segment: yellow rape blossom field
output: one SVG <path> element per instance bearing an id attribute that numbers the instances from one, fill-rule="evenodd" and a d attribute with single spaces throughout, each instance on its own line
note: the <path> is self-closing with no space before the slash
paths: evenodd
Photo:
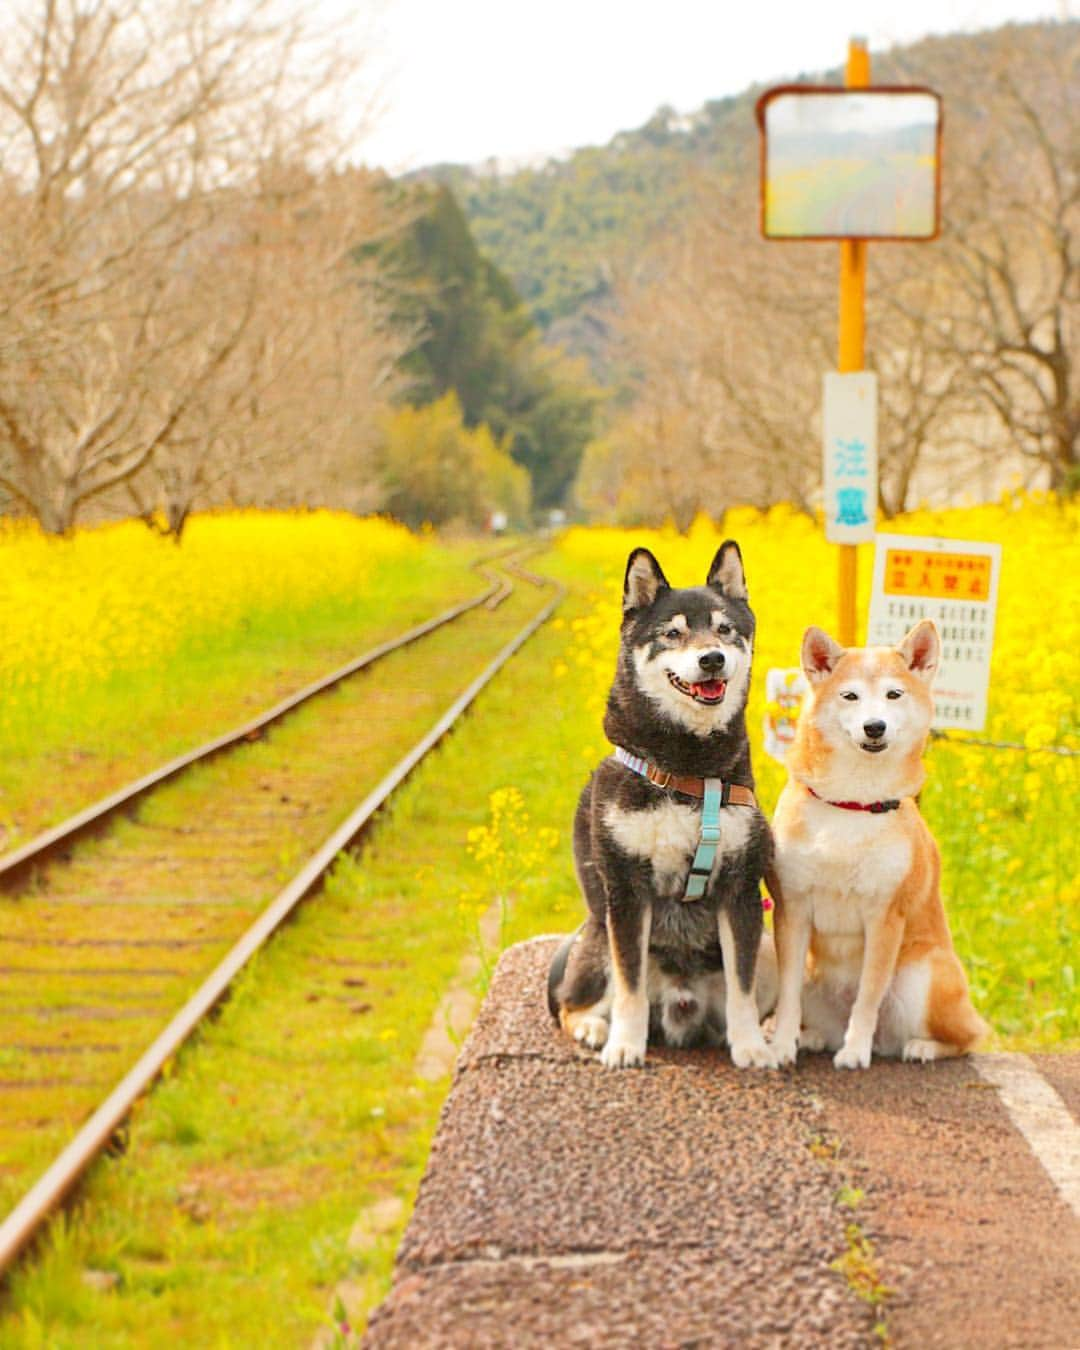
<path id="1" fill-rule="evenodd" d="M 0 527 L 3 700 L 0 709 L 0 821 L 7 846 L 107 789 L 215 732 L 378 640 L 478 590 L 468 565 L 486 545 L 449 548 L 383 520 L 359 520 L 343 514 L 242 512 L 195 518 L 180 549 L 133 521 L 50 540 L 23 524 Z M 1014 496 L 989 505 L 936 513 L 923 510 L 889 523 L 889 531 L 1001 542 L 1003 564 L 986 739 L 1017 743 L 1020 750 L 965 744 L 961 735 L 932 743 L 923 809 L 942 847 L 944 893 L 958 949 L 971 976 L 975 998 L 1004 1044 L 1048 1046 L 1080 1036 L 1075 956 L 1080 889 L 1072 851 L 1080 814 L 1080 505 L 1045 496 Z M 459 841 L 461 912 L 474 916 L 498 894 L 514 898 L 504 930 L 509 937 L 574 925 L 579 912 L 566 840 L 574 802 L 588 772 L 607 751 L 600 720 L 615 660 L 623 567 L 633 546 L 653 548 L 673 584 L 698 584 L 723 537 L 735 536 L 743 552 L 758 629 L 749 720 L 760 799 L 771 812 L 785 772 L 762 752 L 765 671 L 797 665 L 802 632 L 809 622 L 835 629 L 836 553 L 810 518 L 779 505 L 767 513 L 733 509 L 722 522 L 698 521 L 689 532 L 574 527 L 534 565 L 567 583 L 570 594 L 558 619 L 518 660 L 545 664 L 546 681 L 516 729 L 515 756 L 536 768 L 530 783 L 501 770 L 507 747 L 492 746 L 490 791 L 525 790 L 505 802 L 525 812 L 529 828 L 506 844 L 499 820 Z M 873 547 L 859 548 L 859 609 L 867 612 Z M 525 679 L 516 665 L 504 679 Z"/>
<path id="2" fill-rule="evenodd" d="M 174 546 L 134 521 L 79 532 L 67 539 L 49 538 L 27 522 L 8 522 L 0 533 L 0 554 L 4 561 L 4 584 L 0 596 L 0 621 L 8 638 L 0 655 L 0 676 L 19 702 L 55 699 L 115 672 L 157 667 L 195 634 L 205 636 L 252 620 L 255 612 L 278 608 L 286 591 L 290 608 L 300 609 L 331 594 L 357 590 L 370 580 L 374 565 L 419 551 L 419 543 L 403 528 L 382 519 L 358 521 L 328 511 L 299 516 L 251 512 L 194 518 L 182 547 Z M 305 535 L 318 542 L 306 547 Z"/>
<path id="3" fill-rule="evenodd" d="M 971 977 L 976 1000 L 1001 1037 L 1013 1045 L 1049 1045 L 1080 1036 L 1076 962 L 1080 890 L 1074 848 L 1080 821 L 1080 506 L 1047 495 L 1008 497 L 995 504 L 943 512 L 919 511 L 889 522 L 889 532 L 1001 542 L 1004 553 L 986 729 L 975 737 L 959 733 L 932 742 L 922 808 L 942 848 L 944 893 L 957 947 Z M 765 670 L 798 666 L 802 632 L 812 622 L 836 632 L 836 552 L 812 520 L 781 505 L 764 514 L 751 510 L 730 511 L 721 527 L 700 519 L 686 536 L 649 530 L 573 529 L 563 538 L 558 555 L 571 575 L 592 580 L 592 603 L 569 623 L 571 641 L 554 672 L 588 702 L 596 732 L 584 758 L 595 760 L 605 751 L 599 725 L 614 662 L 622 573 L 629 550 L 640 544 L 653 549 L 673 585 L 700 584 L 722 538 L 733 536 L 741 546 L 758 625 L 749 724 L 760 797 L 768 814 L 775 804 L 786 771 L 762 752 Z M 874 551 L 869 544 L 859 548 L 860 641 L 864 639 Z M 966 743 L 975 739 L 1013 742 L 1021 749 L 999 749 Z"/>
<path id="4" fill-rule="evenodd" d="M 69 538 L 49 538 L 30 522 L 0 522 L 0 776 L 0 847 L 12 844 L 112 786 L 221 730 L 364 649 L 482 588 L 467 566 L 477 550 L 445 549 L 391 521 L 324 511 L 283 513 L 244 511 L 193 517 L 180 547 L 134 520 L 78 531 Z"/>

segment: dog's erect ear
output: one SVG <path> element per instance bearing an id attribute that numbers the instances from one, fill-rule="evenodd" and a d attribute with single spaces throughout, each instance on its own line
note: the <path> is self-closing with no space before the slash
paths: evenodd
<path id="1" fill-rule="evenodd" d="M 731 598 L 747 600 L 748 594 L 741 554 L 736 541 L 728 539 L 723 543 L 714 558 L 708 574 L 706 584 L 719 590 L 725 595 Z"/>
<path id="2" fill-rule="evenodd" d="M 940 658 L 940 641 L 937 628 L 932 620 L 921 620 L 905 637 L 899 645 L 898 649 L 905 663 L 911 672 L 929 684 L 936 674 Z"/>
<path id="3" fill-rule="evenodd" d="M 829 676 L 846 650 L 820 628 L 812 626 L 805 631 L 802 646 L 802 666 L 808 680 L 812 683 L 820 682 Z"/>
<path id="4" fill-rule="evenodd" d="M 651 605 L 661 590 L 669 589 L 669 585 L 656 559 L 648 549 L 636 548 L 629 556 L 624 580 L 623 601 L 623 612 L 627 613 Z"/>

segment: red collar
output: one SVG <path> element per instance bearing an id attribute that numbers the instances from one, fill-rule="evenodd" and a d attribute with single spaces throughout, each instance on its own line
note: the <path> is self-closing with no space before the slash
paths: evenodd
<path id="1" fill-rule="evenodd" d="M 893 799 L 875 802 L 866 804 L 852 801 L 830 801 L 819 796 L 812 787 L 804 784 L 809 792 L 816 798 L 836 807 L 847 810 L 862 811 L 877 814 L 885 813 L 898 809 L 901 804 L 900 799 Z"/>

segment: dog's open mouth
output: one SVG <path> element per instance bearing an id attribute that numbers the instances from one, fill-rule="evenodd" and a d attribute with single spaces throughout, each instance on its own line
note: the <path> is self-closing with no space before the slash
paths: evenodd
<path id="1" fill-rule="evenodd" d="M 720 679 L 704 681 L 697 683 L 687 683 L 668 670 L 668 679 L 678 691 L 700 703 L 711 706 L 717 705 L 723 701 L 726 691 L 726 681 Z"/>
<path id="2" fill-rule="evenodd" d="M 863 742 L 860 747 L 866 752 L 874 754 L 879 753 L 888 748 L 887 742 Z"/>

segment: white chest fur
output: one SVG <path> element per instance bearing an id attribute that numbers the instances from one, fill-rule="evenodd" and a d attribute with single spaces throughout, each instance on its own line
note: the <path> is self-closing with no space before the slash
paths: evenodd
<path id="1" fill-rule="evenodd" d="M 620 847 L 632 857 L 651 860 L 656 890 L 661 896 L 680 896 L 685 888 L 691 861 L 700 838 L 701 812 L 689 805 L 666 799 L 657 806 L 649 810 L 627 811 L 609 803 L 603 814 L 604 823 Z M 713 871 L 725 856 L 744 847 L 749 835 L 752 812 L 747 806 L 728 806 L 720 811 L 721 836 Z"/>
<path id="2" fill-rule="evenodd" d="M 776 836 L 776 867 L 786 901 L 809 905 L 817 931 L 835 935 L 862 933 L 868 913 L 889 904 L 912 864 L 911 842 L 894 813 L 877 814 L 845 810 L 823 802 L 804 802 L 794 818 L 778 813 Z"/>

